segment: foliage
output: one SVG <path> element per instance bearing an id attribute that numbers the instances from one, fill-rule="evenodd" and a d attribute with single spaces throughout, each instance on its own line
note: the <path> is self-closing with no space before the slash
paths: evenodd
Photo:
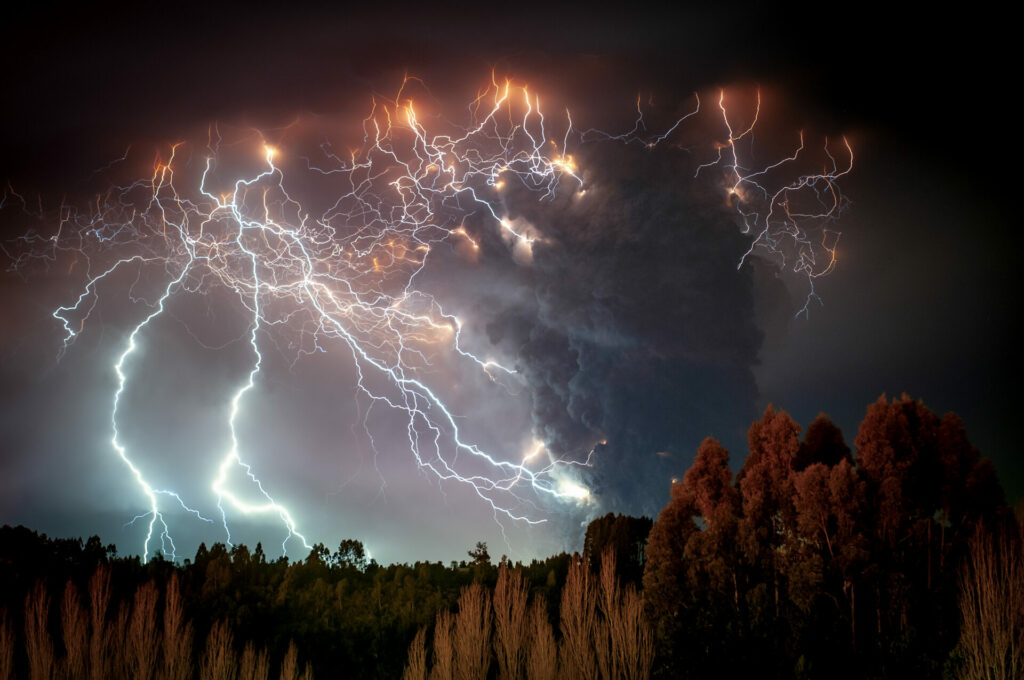
<path id="1" fill-rule="evenodd" d="M 970 445 L 960 419 L 951 414 L 939 418 L 922 404 L 905 397 L 889 402 L 884 396 L 869 407 L 855 439 L 856 456 L 851 455 L 838 428 L 824 415 L 818 417 L 800 440 L 800 428 L 786 413 L 769 407 L 748 432 L 749 455 L 735 477 L 728 466 L 728 454 L 714 439 L 707 439 L 650 532 L 643 582 L 647 609 L 657 634 L 660 676 L 675 677 L 939 677 L 959 634 L 958 569 L 976 525 L 1008 515 L 992 466 Z"/>

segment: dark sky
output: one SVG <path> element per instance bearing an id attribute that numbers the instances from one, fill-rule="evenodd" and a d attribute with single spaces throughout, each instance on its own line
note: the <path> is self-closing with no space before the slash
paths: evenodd
<path id="1" fill-rule="evenodd" d="M 358 126 L 374 93 L 393 94 L 405 72 L 422 77 L 436 100 L 451 107 L 469 100 L 494 71 L 516 77 L 589 124 L 628 130 L 638 91 L 667 108 L 685 109 L 693 92 L 763 88 L 767 129 L 849 136 L 858 158 L 841 185 L 851 204 L 842 220 L 838 269 L 817 284 L 824 305 L 793 319 L 803 301 L 798 282 L 763 266 L 734 267 L 748 243 L 705 187 L 680 184 L 686 155 L 597 145 L 579 153 L 600 193 L 585 209 L 562 199 L 548 208 L 523 200 L 514 211 L 549 237 L 527 270 L 506 256 L 493 233 L 479 268 L 442 255 L 421 283 L 466 313 L 469 342 L 516 363 L 524 382 L 513 398 L 447 365 L 472 394 L 453 401 L 480 440 L 518 452 L 536 434 L 566 452 L 593 447 L 595 432 L 609 439 L 584 479 L 597 502 L 535 508 L 544 525 L 507 524 L 508 547 L 487 506 L 461 486 L 435 482 L 401 454 L 401 421 L 379 420 L 377 459 L 352 429 L 360 414 L 352 397 L 353 368 L 322 354 L 289 366 L 283 352 L 271 356 L 240 425 L 276 497 L 296 511 L 310 539 L 334 545 L 343 537 L 361 538 L 379 560 L 458 559 L 478 539 L 525 558 L 576 546 L 580 523 L 598 511 L 657 512 L 703 436 L 716 435 L 742 464 L 745 428 L 770 402 L 806 425 L 822 410 L 835 418 L 851 443 L 866 406 L 882 393 L 918 397 L 935 410 L 960 413 L 976 446 L 995 461 L 1010 499 L 1024 495 L 1024 468 L 1014 436 L 1021 362 L 1010 331 L 1021 300 L 1014 272 L 1021 234 L 1012 228 L 1014 125 L 1008 106 L 1008 28 L 982 12 L 928 17 L 896 13 L 887 5 L 759 4 L 659 12 L 633 4 L 606 11 L 515 6 L 433 11 L 423 6 L 356 10 L 291 4 L 287 10 L 190 6 L 40 7 L 6 18 L 0 49 L 6 67 L 0 121 L 0 176 L 52 212 L 62 199 L 81 202 L 96 190 L 94 171 L 132 148 L 148 164 L 155 150 L 220 120 L 227 130 L 253 126 L 273 131 L 298 120 L 343 142 L 358 143 Z M 109 399 L 115 384 L 111 366 L 139 312 L 115 294 L 59 363 L 60 329 L 50 315 L 76 288 L 57 271 L 5 273 L 0 290 L 0 522 L 25 524 L 55 535 L 100 535 L 129 553 L 141 549 L 140 528 L 121 525 L 145 507 L 109 443 Z M 245 350 L 206 352 L 181 329 L 230 336 L 231 317 L 192 317 L 187 299 L 172 322 L 156 329 L 140 365 L 125 436 L 144 445 L 147 473 L 205 489 L 182 472 L 209 468 L 208 450 L 224 445 L 223 405 L 247 368 Z M 180 552 L 190 555 L 198 540 L 224 540 L 223 532 L 174 516 Z M 233 519 L 238 540 L 278 545 L 280 524 Z M 7 242 L 36 224 L 8 205 L 2 223 Z"/>

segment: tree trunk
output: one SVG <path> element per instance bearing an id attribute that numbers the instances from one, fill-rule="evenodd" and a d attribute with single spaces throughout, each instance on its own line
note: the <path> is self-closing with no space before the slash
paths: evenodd
<path id="1" fill-rule="evenodd" d="M 931 591 L 932 573 L 932 522 L 929 518 L 928 522 L 927 537 L 927 589 Z"/>
<path id="2" fill-rule="evenodd" d="M 856 623 L 855 600 L 855 585 L 850 582 L 850 605 L 851 627 L 851 645 L 852 649 L 856 654 Z"/>

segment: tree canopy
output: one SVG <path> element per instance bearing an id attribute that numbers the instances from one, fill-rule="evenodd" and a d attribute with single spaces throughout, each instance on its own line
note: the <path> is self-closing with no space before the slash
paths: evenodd
<path id="1" fill-rule="evenodd" d="M 643 582 L 647 609 L 657 632 L 663 677 L 741 676 L 938 677 L 949 659 L 958 636 L 957 571 L 969 539 L 979 523 L 999 522 L 1009 515 L 992 465 L 969 443 L 962 422 L 952 413 L 942 417 L 905 395 L 891 401 L 883 397 L 869 407 L 855 439 L 856 456 L 852 454 L 837 426 L 821 414 L 804 433 L 788 414 L 770 406 L 748 431 L 748 455 L 734 478 L 725 449 L 714 439 L 707 439 L 650 531 Z"/>

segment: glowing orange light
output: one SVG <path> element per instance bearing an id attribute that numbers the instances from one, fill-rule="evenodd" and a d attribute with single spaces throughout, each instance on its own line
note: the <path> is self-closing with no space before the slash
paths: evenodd
<path id="1" fill-rule="evenodd" d="M 571 173 L 575 172 L 577 166 L 572 155 L 566 155 L 553 161 L 554 165 L 564 168 Z"/>

